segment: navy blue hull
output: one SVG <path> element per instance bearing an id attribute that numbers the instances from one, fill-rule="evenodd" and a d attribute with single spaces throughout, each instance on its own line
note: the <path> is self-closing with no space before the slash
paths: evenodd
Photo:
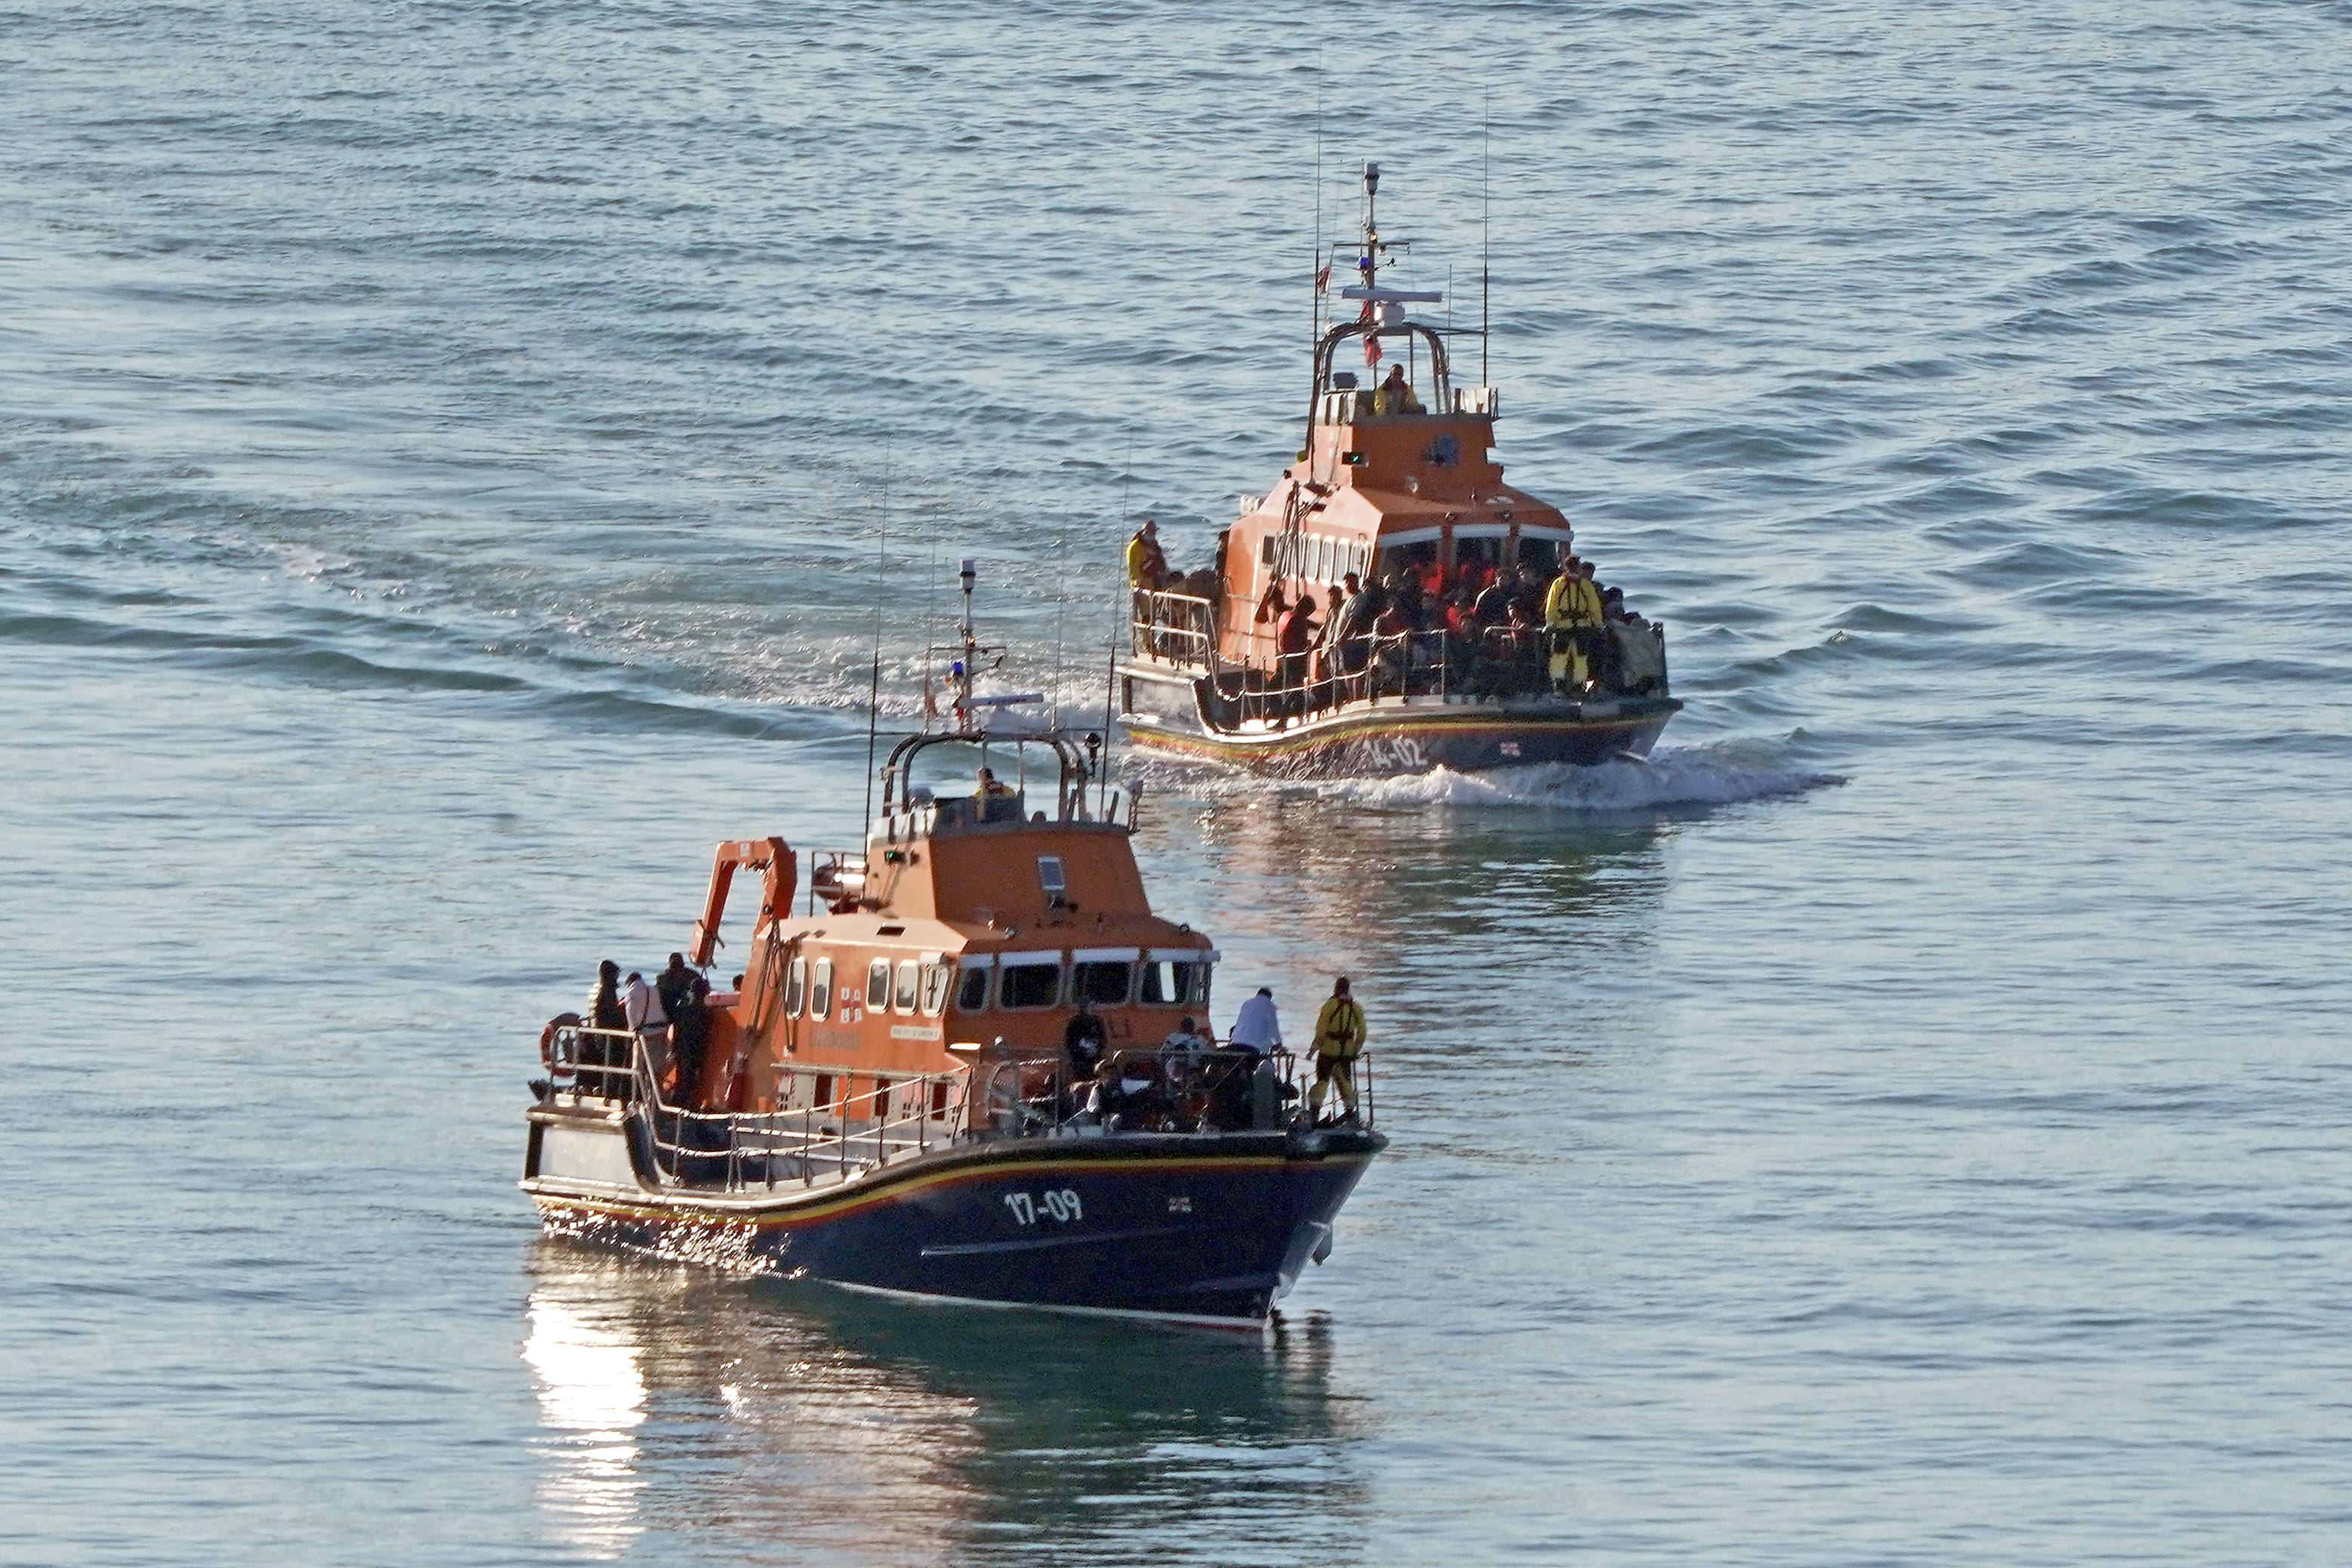
<path id="1" fill-rule="evenodd" d="M 907 1162 L 834 1193 L 716 1195 L 652 1193 L 609 1198 L 533 1190 L 550 1232 L 676 1256 L 744 1263 L 858 1289 L 967 1300 L 1220 1320 L 1259 1321 L 1326 1239 L 1337 1213 L 1384 1139 L 1351 1131 L 1293 1138 L 1278 1133 L 1029 1141 L 972 1147 Z"/>

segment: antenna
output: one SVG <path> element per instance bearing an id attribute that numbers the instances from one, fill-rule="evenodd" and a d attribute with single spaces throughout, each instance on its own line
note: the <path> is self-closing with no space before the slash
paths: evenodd
<path id="1" fill-rule="evenodd" d="M 1120 611 L 1115 607 L 1108 641 L 1109 648 L 1107 677 L 1104 736 L 1101 763 L 1099 800 L 1101 812 L 1108 811 L 1108 775 L 1110 769 L 1111 747 L 1111 725 L 1119 632 L 1118 622 Z M 1123 522 L 1131 516 L 1129 495 L 1132 477 L 1133 429 L 1130 424 L 1122 473 L 1121 517 Z M 1132 595 L 1131 590 L 1124 597 L 1131 616 Z"/>
<path id="2" fill-rule="evenodd" d="M 1488 369 L 1490 264 L 1490 237 L 1491 89 L 1490 86 L 1486 91 L 1482 115 L 1481 359 L 1481 383 L 1485 387 L 1492 384 Z"/>
<path id="3" fill-rule="evenodd" d="M 1315 127 L 1316 156 L 1313 243 L 1314 256 L 1310 265 L 1310 281 L 1312 289 L 1310 356 L 1321 339 L 1322 268 L 1324 265 L 1321 235 L 1323 188 L 1323 157 L 1322 83 L 1320 72 L 1321 51 L 1318 45 L 1317 58 L 1317 90 Z"/>
<path id="4" fill-rule="evenodd" d="M 1065 611 L 1068 596 L 1066 584 L 1056 576 L 1052 696 L 1051 727 L 1057 731 L 1061 728 L 1059 710 L 1063 674 L 1064 632 Z M 1069 518 L 1066 512 L 1057 547 L 1057 555 L 1064 563 L 1068 561 Z"/>
<path id="5" fill-rule="evenodd" d="M 874 607 L 874 643 L 869 694 L 869 740 L 866 776 L 866 803 L 860 833 L 871 832 L 875 763 L 878 741 L 878 688 L 883 595 L 887 584 L 887 535 L 890 471 L 887 442 L 886 438 L 877 545 L 877 591 Z"/>

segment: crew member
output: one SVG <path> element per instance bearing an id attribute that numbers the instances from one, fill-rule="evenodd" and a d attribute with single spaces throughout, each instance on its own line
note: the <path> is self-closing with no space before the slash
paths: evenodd
<path id="1" fill-rule="evenodd" d="M 1603 604 L 1589 566 L 1570 555 L 1547 591 L 1543 617 L 1551 641 L 1549 672 L 1555 692 L 1586 689 L 1590 682 L 1591 640 L 1603 624 Z"/>
<path id="2" fill-rule="evenodd" d="M 1392 362 L 1389 374 L 1376 390 L 1374 403 L 1376 415 L 1418 414 L 1425 411 L 1412 389 L 1402 361 Z"/>
<path id="3" fill-rule="evenodd" d="M 1332 994 L 1319 1011 L 1315 1032 L 1316 1078 L 1308 1098 L 1308 1119 L 1310 1123 L 1318 1117 L 1328 1086 L 1336 1084 L 1348 1119 L 1355 1119 L 1358 1108 L 1351 1068 L 1360 1053 L 1367 1032 L 1361 1006 L 1353 1001 L 1348 977 L 1337 977 Z"/>
<path id="4" fill-rule="evenodd" d="M 977 771 L 975 795 L 982 798 L 999 798 L 1009 797 L 1015 793 L 1012 787 L 1002 783 L 989 767 L 983 766 Z"/>
<path id="5" fill-rule="evenodd" d="M 1127 551 L 1127 564 L 1132 587 L 1156 592 L 1168 574 L 1168 563 L 1157 534 L 1156 522 L 1148 519 L 1130 539 Z"/>

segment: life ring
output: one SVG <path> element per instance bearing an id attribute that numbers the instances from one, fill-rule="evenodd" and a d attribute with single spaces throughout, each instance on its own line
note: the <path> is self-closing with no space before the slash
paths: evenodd
<path id="1" fill-rule="evenodd" d="M 554 1016 L 544 1026 L 540 1040 L 540 1050 L 543 1065 L 551 1073 L 558 1070 L 555 1056 L 555 1041 L 559 1031 L 565 1028 L 576 1028 L 582 1025 L 583 1019 L 575 1012 L 567 1012 Z"/>

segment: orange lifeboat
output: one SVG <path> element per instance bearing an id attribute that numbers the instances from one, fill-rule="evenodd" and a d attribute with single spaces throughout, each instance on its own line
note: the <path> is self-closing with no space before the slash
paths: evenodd
<path id="1" fill-rule="evenodd" d="M 1586 763 L 1645 755 L 1680 703 L 1669 693 L 1664 626 L 1632 612 L 1576 558 L 1573 528 L 1558 509 L 1508 484 L 1491 455 L 1499 400 L 1492 385 L 1456 385 L 1451 342 L 1485 332 L 1434 324 L 1412 313 L 1444 296 L 1382 284 L 1381 268 L 1406 242 L 1383 241 L 1376 226 L 1377 164 L 1366 165 L 1361 238 L 1333 249 L 1318 277 L 1318 331 L 1304 442 L 1292 466 L 1219 537 L 1213 563 L 1186 578 L 1160 571 L 1155 546 L 1129 551 L 1133 608 L 1129 650 L 1118 668 L 1122 721 L 1137 743 L 1288 775 L 1469 770 L 1547 762 Z M 1351 268 L 1359 280 L 1337 291 L 1355 313 L 1325 327 L 1321 314 L 1331 278 Z M 1366 370 L 1341 366 L 1360 348 Z"/>
<path id="2" fill-rule="evenodd" d="M 714 963 L 739 876 L 759 878 L 740 982 L 663 1028 L 599 1028 L 562 1014 L 541 1037 L 551 1076 L 535 1083 L 523 1183 L 550 1233 L 902 1295 L 1255 1323 L 1329 1247 L 1338 1211 L 1385 1139 L 1372 1128 L 1368 1062 L 1355 1069 L 1361 1107 L 1319 1118 L 1295 1058 L 1208 1037 L 1216 952 L 1208 936 L 1153 910 L 1131 846 L 1137 795 L 1108 781 L 1098 736 L 1058 731 L 992 733 L 992 700 L 972 695 L 971 563 L 965 563 L 963 657 L 951 672 L 952 725 L 898 741 L 880 772 L 880 808 L 858 848 L 801 855 L 775 836 L 721 843 L 688 954 L 698 971 Z"/>

